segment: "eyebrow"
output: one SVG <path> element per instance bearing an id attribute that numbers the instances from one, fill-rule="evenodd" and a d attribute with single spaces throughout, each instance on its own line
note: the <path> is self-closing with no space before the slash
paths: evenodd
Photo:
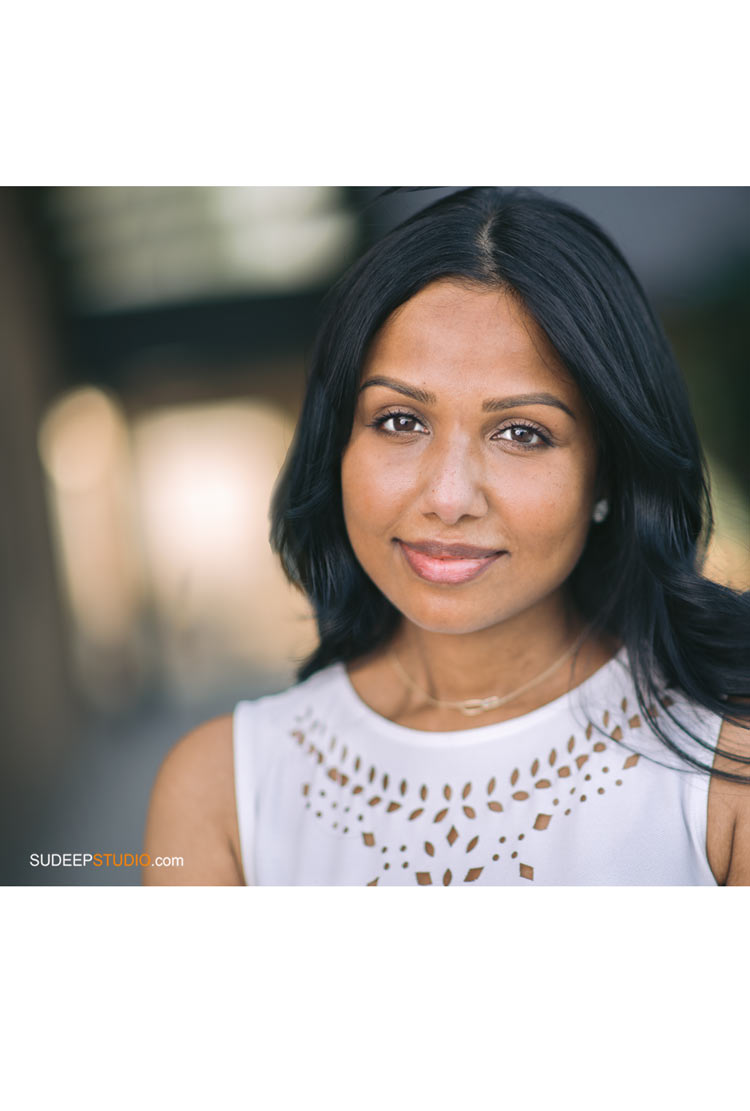
<path id="1" fill-rule="evenodd" d="M 569 407 L 553 394 L 540 392 L 514 395 L 505 398 L 487 399 L 482 403 L 482 412 L 498 412 L 524 405 L 547 405 L 561 409 L 573 419 L 577 419 Z M 373 376 L 365 381 L 360 388 L 360 393 L 370 386 L 383 386 L 423 404 L 430 405 L 437 405 L 437 397 L 432 393 L 384 376 Z"/>

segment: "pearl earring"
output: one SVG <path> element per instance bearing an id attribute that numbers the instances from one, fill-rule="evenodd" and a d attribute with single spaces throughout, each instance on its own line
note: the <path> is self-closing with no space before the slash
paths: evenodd
<path id="1" fill-rule="evenodd" d="M 608 515 L 609 511 L 609 502 L 607 498 L 603 498 L 595 503 L 592 514 L 592 520 L 596 523 L 602 523 Z"/>

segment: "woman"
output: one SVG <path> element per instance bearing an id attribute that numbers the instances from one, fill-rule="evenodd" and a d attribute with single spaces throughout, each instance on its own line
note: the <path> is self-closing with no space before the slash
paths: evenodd
<path id="1" fill-rule="evenodd" d="M 272 539 L 290 578 L 307 593 L 315 609 L 321 642 L 289 691 L 240 706 L 183 738 L 164 763 L 153 791 L 146 850 L 184 857 L 182 873 L 146 871 L 146 882 L 214 884 L 750 884 L 749 598 L 701 578 L 700 562 L 711 527 L 701 450 L 679 370 L 635 276 L 607 237 L 581 213 L 538 194 L 480 188 L 455 193 L 403 223 L 362 257 L 335 286 L 317 342 L 300 424 L 272 508 Z"/>

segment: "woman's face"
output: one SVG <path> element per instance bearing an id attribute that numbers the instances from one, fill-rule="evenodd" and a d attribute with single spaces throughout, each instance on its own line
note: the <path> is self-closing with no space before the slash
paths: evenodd
<path id="1" fill-rule="evenodd" d="M 562 369 L 544 334 L 511 296 L 501 291 L 444 279 L 430 284 L 392 314 L 374 339 L 363 372 L 351 437 L 342 458 L 343 513 L 354 553 L 371 580 L 407 619 L 427 631 L 462 634 L 488 628 L 528 611 L 543 614 L 546 606 L 559 606 L 563 586 L 581 555 L 590 525 L 597 465 L 591 420 L 578 388 Z"/>

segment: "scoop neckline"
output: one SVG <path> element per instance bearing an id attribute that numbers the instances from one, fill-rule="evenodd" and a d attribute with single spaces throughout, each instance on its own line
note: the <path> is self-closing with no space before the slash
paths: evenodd
<path id="1" fill-rule="evenodd" d="M 586 693 L 600 682 L 618 663 L 627 669 L 627 649 L 623 645 L 613 656 L 579 684 L 551 701 L 525 714 L 503 721 L 459 730 L 441 731 L 421 730 L 398 724 L 376 712 L 359 696 L 352 683 L 344 663 L 340 661 L 331 666 L 336 675 L 344 699 L 354 711 L 380 733 L 400 742 L 414 745 L 445 747 L 490 741 L 514 734 L 541 723 L 564 707 L 575 696 Z"/>

